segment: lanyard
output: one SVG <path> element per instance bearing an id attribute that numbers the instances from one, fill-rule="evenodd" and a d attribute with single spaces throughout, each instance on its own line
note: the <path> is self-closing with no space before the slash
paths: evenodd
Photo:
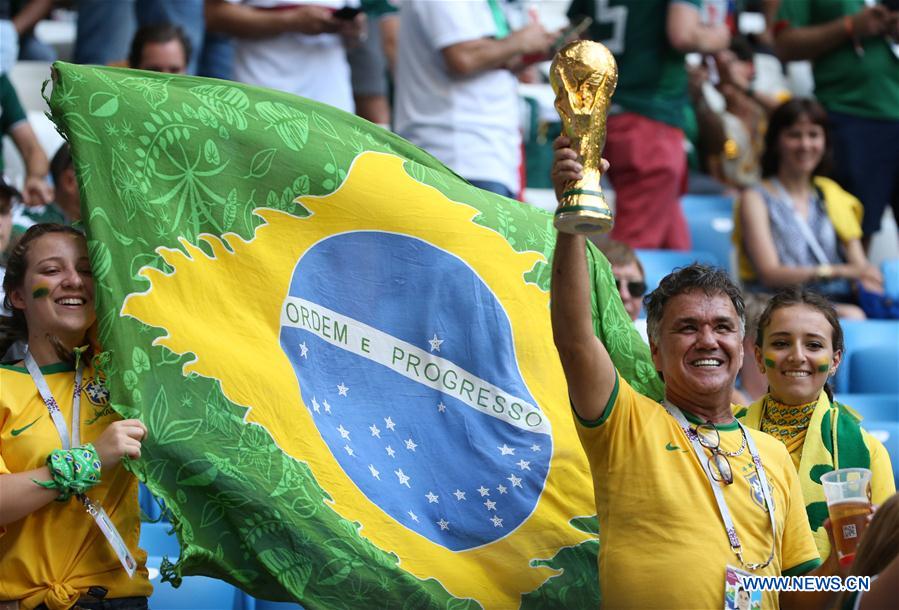
<path id="1" fill-rule="evenodd" d="M 778 190 L 778 194 L 784 203 L 791 209 L 800 231 L 802 234 L 813 254 L 820 264 L 829 264 L 830 260 L 827 257 L 810 227 L 807 220 L 800 215 L 793 204 L 792 199 L 785 189 L 780 181 L 776 178 L 772 178 L 770 183 Z M 810 198 L 810 208 L 814 206 L 818 200 L 815 195 Z"/>
<path id="2" fill-rule="evenodd" d="M 506 37 L 510 34 L 510 29 L 508 21 L 502 8 L 499 4 L 498 0 L 488 0 L 488 2 L 496 29 L 495 39 L 502 39 Z"/>
<path id="3" fill-rule="evenodd" d="M 711 475 L 709 459 L 701 444 L 695 431 L 689 424 L 680 409 L 666 400 L 663 404 L 664 408 L 672 415 L 690 441 L 695 453 L 707 476 L 717 504 L 718 510 L 722 518 L 732 551 L 736 554 L 742 566 L 752 571 L 763 568 L 770 564 L 774 556 L 776 544 L 776 526 L 773 500 L 771 496 L 766 473 L 755 443 L 748 431 L 742 423 L 737 422 L 746 440 L 748 449 L 758 476 L 766 509 L 769 515 L 772 532 L 772 548 L 768 559 L 763 563 L 746 563 L 743 558 L 741 544 L 728 507 L 721 488 Z"/>
<path id="4" fill-rule="evenodd" d="M 24 362 L 47 408 L 59 435 L 63 449 L 67 450 L 80 445 L 80 405 L 84 366 L 80 359 L 76 370 L 72 411 L 72 429 L 70 437 L 66 423 L 62 416 L 59 406 L 52 394 L 44 377 L 30 351 L 26 351 Z"/>

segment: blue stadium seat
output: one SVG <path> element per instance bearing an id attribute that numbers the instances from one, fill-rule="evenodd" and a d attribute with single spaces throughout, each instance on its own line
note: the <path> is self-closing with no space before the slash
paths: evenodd
<path id="1" fill-rule="evenodd" d="M 660 250 L 640 249 L 635 251 L 644 269 L 646 277 L 647 291 L 652 291 L 657 287 L 662 278 L 676 268 L 686 266 L 694 262 L 699 262 L 720 267 L 720 263 L 713 253 L 701 251 L 682 251 Z"/>
<path id="2" fill-rule="evenodd" d="M 899 422 L 884 422 L 865 422 L 864 427 L 871 435 L 883 443 L 889 454 L 893 469 L 897 487 L 899 487 L 899 460 Z"/>
<path id="3" fill-rule="evenodd" d="M 708 195 L 688 194 L 681 198 L 681 205 L 685 215 L 689 219 L 693 215 L 699 213 L 712 213 L 723 216 L 732 217 L 734 204 L 733 197 L 722 195 Z"/>
<path id="4" fill-rule="evenodd" d="M 175 561 L 180 554 L 180 547 L 176 535 L 172 530 L 171 524 L 167 522 L 160 522 L 156 523 L 142 523 L 139 542 L 139 546 L 146 551 L 148 555 L 158 557 L 167 556 L 170 560 Z"/>
<path id="5" fill-rule="evenodd" d="M 895 299 L 899 299 L 899 259 L 890 259 L 884 261 L 881 265 L 881 270 L 884 277 L 884 292 L 888 295 Z"/>
<path id="6" fill-rule="evenodd" d="M 162 515 L 162 510 L 158 500 L 152 494 L 146 486 L 141 482 L 139 485 L 139 504 L 140 508 L 143 513 L 142 517 L 146 520 L 151 521 L 158 521 Z"/>
<path id="7" fill-rule="evenodd" d="M 697 251 L 711 252 L 716 258 L 720 265 L 733 275 L 732 253 L 733 249 L 732 236 L 734 225 L 732 213 L 723 214 L 712 211 L 710 212 L 695 212 L 687 216 L 687 220 L 692 242 L 692 248 Z"/>
<path id="8" fill-rule="evenodd" d="M 899 344 L 866 347 L 859 350 L 854 350 L 849 357 L 849 390 L 854 393 L 891 393 L 899 395 Z"/>
<path id="9" fill-rule="evenodd" d="M 862 426 L 867 426 L 867 420 L 876 421 L 899 422 L 899 394 L 854 394 L 847 393 L 835 395 L 836 401 L 846 405 L 858 412 L 864 419 Z"/>
<path id="10" fill-rule="evenodd" d="M 834 379 L 834 391 L 838 393 L 850 392 L 850 366 L 843 366 L 850 364 L 852 355 L 856 351 L 871 347 L 884 346 L 899 346 L 899 320 L 842 320 L 841 324 L 844 335 L 845 350 L 843 356 L 843 365 L 840 366 Z"/>
<path id="11" fill-rule="evenodd" d="M 200 576 L 183 576 L 180 586 L 176 588 L 169 583 L 160 582 L 159 571 L 159 558 L 149 558 L 150 579 L 154 589 L 149 599 L 149 607 L 155 610 L 252 610 L 252 603 L 248 607 L 247 597 L 241 590 L 222 580 Z"/>

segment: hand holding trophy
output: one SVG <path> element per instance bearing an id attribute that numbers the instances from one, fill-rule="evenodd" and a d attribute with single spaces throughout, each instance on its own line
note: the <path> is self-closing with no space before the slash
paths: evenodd
<path id="1" fill-rule="evenodd" d="M 555 55 L 550 70 L 550 82 L 556 95 L 555 105 L 563 125 L 563 133 L 571 139 L 573 148 L 580 154 L 583 167 L 583 179 L 567 183 L 555 215 L 554 225 L 560 231 L 568 233 L 606 233 L 613 227 L 613 216 L 600 187 L 601 169 L 601 154 L 606 138 L 606 117 L 618 77 L 617 65 L 613 56 L 604 45 L 590 41 L 576 41 L 565 46 Z"/>

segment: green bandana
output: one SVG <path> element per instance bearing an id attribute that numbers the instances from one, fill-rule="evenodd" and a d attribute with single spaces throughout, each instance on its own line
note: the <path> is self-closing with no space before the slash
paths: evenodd
<path id="1" fill-rule="evenodd" d="M 81 495 L 100 482 L 100 476 L 101 464 L 97 452 L 91 443 L 86 445 L 67 450 L 60 449 L 52 451 L 47 459 L 47 466 L 50 471 L 52 480 L 44 482 L 33 480 L 37 485 L 45 488 L 60 490 L 56 501 L 65 502 L 73 495 Z"/>

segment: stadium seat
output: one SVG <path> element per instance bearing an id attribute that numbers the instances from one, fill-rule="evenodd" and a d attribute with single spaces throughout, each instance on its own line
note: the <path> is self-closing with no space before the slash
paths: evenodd
<path id="1" fill-rule="evenodd" d="M 849 356 L 849 391 L 853 393 L 891 393 L 899 395 L 899 344 L 888 345 L 884 344 L 853 351 Z"/>
<path id="2" fill-rule="evenodd" d="M 180 586 L 176 588 L 167 582 L 161 582 L 159 572 L 160 557 L 152 557 L 147 560 L 153 592 L 149 599 L 149 607 L 155 610 L 252 610 L 252 604 L 248 605 L 247 596 L 241 590 L 222 580 L 201 576 L 183 576 Z"/>
<path id="3" fill-rule="evenodd" d="M 708 195 L 686 194 L 681 199 L 681 205 L 685 215 L 689 221 L 690 217 L 695 214 L 699 214 L 712 213 L 716 215 L 732 218 L 733 213 L 734 201 L 732 197 L 721 195 Z"/>
<path id="4" fill-rule="evenodd" d="M 139 546 L 143 549 L 151 556 L 155 556 L 159 557 L 166 556 L 173 561 L 180 555 L 180 547 L 176 535 L 172 530 L 172 525 L 167 522 L 160 522 L 156 523 L 142 523 L 139 542 Z"/>
<path id="5" fill-rule="evenodd" d="M 899 470 L 896 465 L 899 464 L 899 422 L 881 422 L 865 422 L 864 428 L 874 437 L 883 443 L 889 454 L 893 469 L 897 487 L 899 487 Z"/>
<path id="6" fill-rule="evenodd" d="M 714 254 L 702 251 L 680 251 L 643 249 L 635 251 L 643 267 L 646 277 L 647 291 L 652 291 L 657 287 L 662 278 L 676 268 L 683 267 L 695 262 L 711 265 L 721 266 Z"/>
<path id="7" fill-rule="evenodd" d="M 890 259 L 884 261 L 881 265 L 881 269 L 884 279 L 884 293 L 895 299 L 899 299 L 899 259 Z"/>
<path id="8" fill-rule="evenodd" d="M 867 426 L 867 420 L 876 421 L 899 422 L 899 394 L 853 394 L 847 393 L 835 395 L 836 401 L 849 406 L 864 418 L 863 426 Z"/>
<path id="9" fill-rule="evenodd" d="M 850 364 L 853 352 L 871 347 L 884 346 L 899 346 L 899 320 L 844 320 L 840 322 L 843 329 L 845 349 L 843 356 L 843 364 L 839 368 L 834 378 L 834 392 L 843 393 L 854 391 L 850 389 L 850 366 L 843 366 Z"/>
<path id="10" fill-rule="evenodd" d="M 693 250 L 709 252 L 714 254 L 720 265 L 733 275 L 733 252 L 732 236 L 734 225 L 732 213 L 723 214 L 712 211 L 705 212 L 695 212 L 687 216 L 687 221 L 691 237 Z"/>

